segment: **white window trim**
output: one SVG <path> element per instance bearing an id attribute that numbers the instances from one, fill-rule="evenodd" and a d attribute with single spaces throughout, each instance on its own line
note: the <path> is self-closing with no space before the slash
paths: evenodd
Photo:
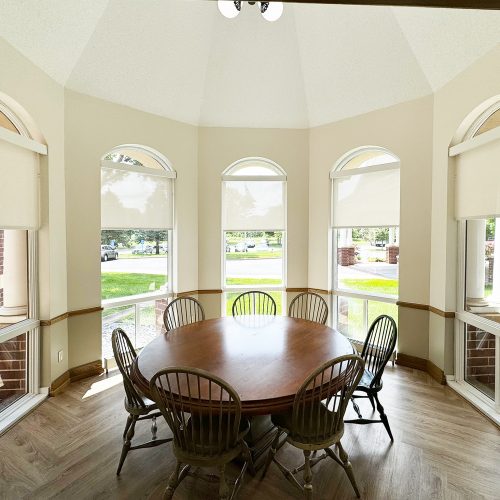
<path id="1" fill-rule="evenodd" d="M 352 169 L 344 170 L 336 170 L 330 172 L 330 179 L 350 177 L 357 175 L 360 175 L 377 172 L 393 170 L 400 169 L 400 161 L 376 165 L 368 167 L 364 167 Z"/>
<path id="2" fill-rule="evenodd" d="M 285 188 L 283 192 L 283 207 L 285 215 L 284 229 L 267 230 L 257 229 L 246 230 L 230 229 L 221 229 L 221 286 L 223 297 L 221 304 L 221 312 L 224 317 L 226 314 L 226 294 L 233 292 L 241 292 L 261 290 L 266 292 L 271 291 L 276 291 L 285 292 L 287 285 L 287 188 L 286 183 L 287 179 L 286 172 L 275 162 L 266 158 L 260 157 L 247 157 L 234 162 L 222 172 L 221 193 L 221 228 L 223 228 L 224 196 L 224 181 L 269 181 L 285 182 Z M 282 246 L 282 285 L 257 285 L 250 287 L 247 285 L 226 285 L 226 248 L 225 233 L 228 232 L 263 232 L 278 231 L 283 233 Z M 245 164 L 249 164 L 261 166 L 272 170 L 276 173 L 272 175 L 244 176 L 230 173 Z M 283 313 L 287 305 L 283 303 Z"/>
<path id="3" fill-rule="evenodd" d="M 457 293 L 454 331 L 455 341 L 455 374 L 449 382 L 451 387 L 468 400 L 482 412 L 500 425 L 500 324 L 494 322 L 465 310 L 464 306 L 466 285 L 466 220 L 458 221 L 458 240 Z M 495 399 L 491 399 L 465 380 L 465 324 L 469 324 L 495 336 Z"/>

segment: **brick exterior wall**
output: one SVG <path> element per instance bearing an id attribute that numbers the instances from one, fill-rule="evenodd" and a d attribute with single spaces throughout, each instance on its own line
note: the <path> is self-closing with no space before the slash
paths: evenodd
<path id="1" fill-rule="evenodd" d="M 347 247 L 339 247 L 337 252 L 338 264 L 342 266 L 348 266 L 356 264 L 355 247 L 353 246 L 349 246 Z"/>
<path id="2" fill-rule="evenodd" d="M 4 231 L 0 229 L 0 276 L 3 275 L 4 265 Z M 4 306 L 3 305 L 3 290 L 4 289 L 0 288 L 0 307 Z"/>
<path id="3" fill-rule="evenodd" d="M 399 246 L 397 245 L 387 245 L 386 248 L 386 262 L 390 264 L 398 264 Z"/>
<path id="4" fill-rule="evenodd" d="M 489 333 L 483 331 L 471 325 L 467 325 L 466 379 L 473 384 L 474 381 L 484 386 L 490 391 L 494 391 L 495 375 L 495 336 Z"/>
<path id="5" fill-rule="evenodd" d="M 26 334 L 22 334 L 6 342 L 0 343 L 0 374 L 3 384 L 0 388 L 0 408 L 11 401 L 15 396 L 19 396 L 26 393 L 26 378 L 27 374 L 26 361 Z"/>
<path id="6" fill-rule="evenodd" d="M 163 323 L 163 314 L 168 304 L 167 299 L 157 299 L 159 300 L 155 300 L 155 314 L 157 331 L 161 331 L 162 334 L 167 332 L 166 331 L 166 330 Z"/>

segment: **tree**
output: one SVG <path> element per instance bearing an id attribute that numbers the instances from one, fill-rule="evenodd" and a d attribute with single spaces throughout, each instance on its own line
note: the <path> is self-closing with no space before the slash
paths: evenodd
<path id="1" fill-rule="evenodd" d="M 141 240 L 150 241 L 155 241 L 155 254 L 158 255 L 160 254 L 160 243 L 168 239 L 168 234 L 166 230 L 161 231 L 153 230 L 134 230 L 134 236 L 136 241 L 140 242 Z"/>
<path id="2" fill-rule="evenodd" d="M 131 242 L 132 238 L 132 232 L 128 230 L 101 230 L 101 245 L 110 245 L 114 241 L 117 245 L 121 244 L 124 246 L 129 246 Z"/>

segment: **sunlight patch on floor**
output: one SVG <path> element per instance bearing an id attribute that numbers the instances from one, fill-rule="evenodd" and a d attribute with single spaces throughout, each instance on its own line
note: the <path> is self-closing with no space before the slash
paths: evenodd
<path id="1" fill-rule="evenodd" d="M 122 377 L 120 373 L 116 375 L 112 376 L 96 382 L 91 385 L 91 386 L 83 396 L 82 399 L 85 399 L 96 395 L 102 392 L 122 383 Z"/>

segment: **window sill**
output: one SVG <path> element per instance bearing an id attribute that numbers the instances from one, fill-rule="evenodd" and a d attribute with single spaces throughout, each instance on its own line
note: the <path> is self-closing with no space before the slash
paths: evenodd
<path id="1" fill-rule="evenodd" d="M 0 416 L 0 436 L 8 430 L 27 414 L 40 404 L 48 397 L 48 393 L 41 393 L 39 394 L 27 394 L 5 409 Z"/>
<path id="2" fill-rule="evenodd" d="M 495 423 L 495 424 L 500 426 L 500 411 L 497 410 L 493 401 L 489 400 L 486 396 L 482 394 L 471 386 L 466 382 L 459 382 L 455 380 L 453 376 L 447 376 L 447 382 L 451 389 L 452 389 L 468 401 L 478 410 Z"/>

